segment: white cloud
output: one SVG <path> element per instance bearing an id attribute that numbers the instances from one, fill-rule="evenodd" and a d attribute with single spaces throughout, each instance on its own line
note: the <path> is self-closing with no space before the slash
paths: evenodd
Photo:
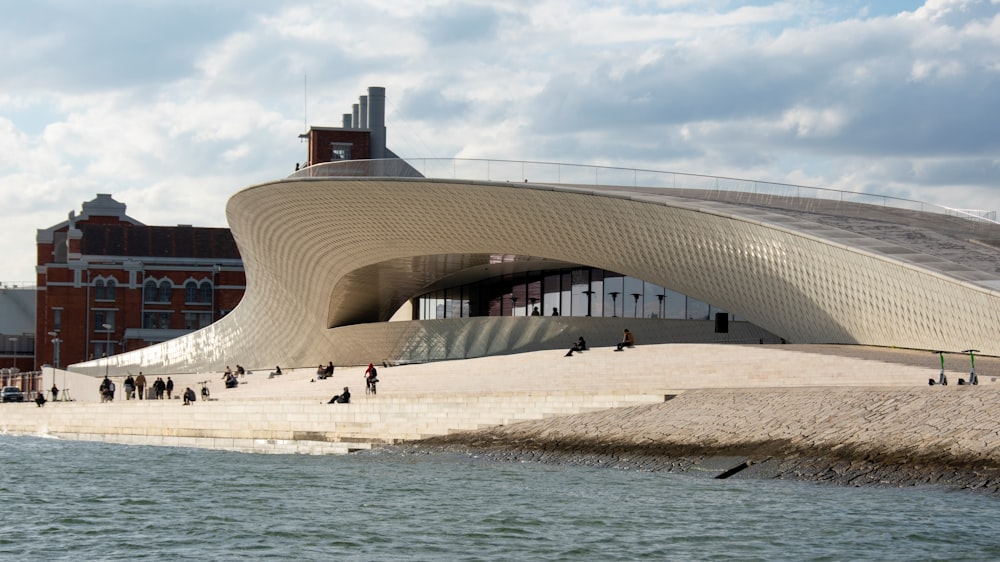
<path id="1" fill-rule="evenodd" d="M 86 5 L 60 2 L 9 3 L 0 26 L 0 195 L 5 211 L 0 227 L 1 280 L 26 281 L 33 277 L 35 229 L 56 223 L 97 193 L 110 193 L 128 205 L 130 214 L 150 224 L 224 225 L 225 200 L 244 186 L 285 176 L 306 154 L 297 137 L 305 125 L 336 125 L 369 85 L 387 87 L 388 146 L 402 156 L 504 158 L 627 166 L 743 177 L 882 193 L 969 208 L 998 208 L 1000 135 L 995 126 L 1000 76 L 1000 4 L 992 0 L 866 1 L 800 0 L 741 2 L 729 0 L 596 1 L 592 2 L 456 0 L 386 4 L 372 0 L 206 3 L 193 1 L 121 4 L 97 0 Z"/>

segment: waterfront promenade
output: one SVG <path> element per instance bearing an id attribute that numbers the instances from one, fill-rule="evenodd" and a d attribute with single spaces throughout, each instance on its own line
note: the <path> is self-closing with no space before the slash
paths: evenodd
<path id="1" fill-rule="evenodd" d="M 437 437 L 443 443 L 557 451 L 567 455 L 613 451 L 665 456 L 726 454 L 764 459 L 808 454 L 870 461 L 889 460 L 966 466 L 1000 466 L 1000 383 L 1000 359 L 977 358 L 980 386 L 957 386 L 958 378 L 968 378 L 968 356 L 946 355 L 949 387 L 927 386 L 928 378 L 937 378 L 938 356 L 926 352 L 846 346 L 668 344 L 641 346 L 619 353 L 600 347 L 566 358 L 561 350 L 382 368 L 378 396 L 365 396 L 362 367 L 338 367 L 332 380 L 315 380 L 315 367 L 288 370 L 280 377 L 268 378 L 268 369 L 255 369 L 237 389 L 224 389 L 220 373 L 173 374 L 176 394 L 207 379 L 213 400 L 184 407 L 180 401 L 124 401 L 121 376 L 113 377 L 119 389 L 115 403 L 98 403 L 98 379 L 56 371 L 56 384 L 70 387 L 74 402 L 1 405 L 0 432 L 135 444 L 206 447 L 250 452 L 329 454 Z M 352 389 L 351 405 L 324 403 L 346 385 Z M 150 382 L 163 375 L 146 373 Z"/>

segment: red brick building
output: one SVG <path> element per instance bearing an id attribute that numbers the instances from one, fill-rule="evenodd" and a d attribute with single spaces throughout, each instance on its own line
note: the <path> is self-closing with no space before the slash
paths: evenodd
<path id="1" fill-rule="evenodd" d="M 126 206 L 106 194 L 98 194 L 96 199 L 83 203 L 81 214 L 70 213 L 68 220 L 37 232 L 36 365 L 50 364 L 61 367 L 96 357 L 129 351 L 171 339 L 210 324 L 235 307 L 245 292 L 245 276 L 241 259 L 230 231 L 224 228 L 198 228 L 188 225 L 170 226 L 147 226 L 125 214 Z"/>
<path id="2" fill-rule="evenodd" d="M 385 87 L 368 87 L 368 94 L 359 97 L 359 103 L 353 105 L 353 113 L 343 115 L 342 127 L 310 127 L 308 131 L 300 135 L 301 139 L 308 141 L 308 152 L 305 166 L 337 161 L 397 158 L 386 146 L 385 109 Z"/>

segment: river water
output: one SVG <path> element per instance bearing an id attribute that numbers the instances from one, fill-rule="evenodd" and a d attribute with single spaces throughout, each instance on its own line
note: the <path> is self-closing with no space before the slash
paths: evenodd
<path id="1" fill-rule="evenodd" d="M 716 479 L 698 475 L 489 461 L 464 454 L 369 454 L 341 456 L 254 455 L 184 448 L 126 446 L 0 435 L 0 466 L 3 470 L 0 514 L 0 559 L 23 560 L 632 560 L 988 560 L 1000 558 L 1000 499 L 974 493 L 932 488 L 885 489 L 850 488 L 791 481 Z"/>

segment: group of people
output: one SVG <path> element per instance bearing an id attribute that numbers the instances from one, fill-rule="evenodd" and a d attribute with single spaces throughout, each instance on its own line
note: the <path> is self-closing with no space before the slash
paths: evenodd
<path id="1" fill-rule="evenodd" d="M 543 316 L 538 306 L 534 306 L 531 313 L 531 316 Z M 552 308 L 551 316 L 560 316 L 559 311 L 557 307 Z"/>
<path id="2" fill-rule="evenodd" d="M 123 384 L 125 391 L 126 400 L 134 399 L 138 393 L 138 400 L 143 400 L 147 383 L 146 378 L 141 371 L 138 376 L 133 379 L 132 375 L 130 373 L 125 379 Z"/>
<path id="3" fill-rule="evenodd" d="M 378 381 L 378 375 L 377 368 L 370 362 L 363 374 L 366 385 L 366 393 L 371 394 L 375 394 Z M 328 404 L 343 403 L 350 403 L 350 393 L 349 388 L 345 386 L 342 393 L 334 396 L 327 402 Z M 332 376 L 333 368 L 332 363 L 327 367 L 330 371 L 330 376 Z M 324 369 L 321 365 L 319 369 Z"/>
<path id="4" fill-rule="evenodd" d="M 633 333 L 628 329 L 624 329 L 622 340 L 617 345 L 615 351 L 622 351 L 626 347 L 630 348 L 635 346 L 635 339 Z M 574 352 L 579 352 L 586 351 L 588 348 L 585 339 L 581 335 L 564 356 L 568 357 L 572 356 Z"/>
<path id="5" fill-rule="evenodd" d="M 134 379 L 130 373 L 123 382 L 126 399 L 130 400 L 138 396 L 139 401 L 145 398 L 147 382 L 146 378 L 141 371 Z M 174 383 L 169 376 L 165 382 L 162 377 L 158 377 L 151 386 L 152 394 L 149 399 L 163 399 L 165 393 L 167 398 L 171 400 L 174 387 Z M 106 376 L 99 385 L 99 391 L 102 402 L 110 402 L 114 400 L 116 391 L 116 384 Z M 54 401 L 58 395 L 59 389 L 53 384 L 52 393 Z"/>
<path id="6" fill-rule="evenodd" d="M 334 373 L 334 366 L 331 360 L 326 367 L 321 364 L 317 367 L 316 375 L 318 379 L 323 380 L 332 377 Z"/>
<path id="7" fill-rule="evenodd" d="M 237 371 L 234 373 L 228 365 L 227 365 L 222 378 L 224 382 L 226 388 L 236 388 L 240 384 L 238 376 L 244 373 L 242 373 L 243 368 L 237 364 Z"/>
<path id="8" fill-rule="evenodd" d="M 99 390 L 101 398 L 101 403 L 113 401 L 116 389 L 116 385 L 106 375 L 99 386 Z"/>

